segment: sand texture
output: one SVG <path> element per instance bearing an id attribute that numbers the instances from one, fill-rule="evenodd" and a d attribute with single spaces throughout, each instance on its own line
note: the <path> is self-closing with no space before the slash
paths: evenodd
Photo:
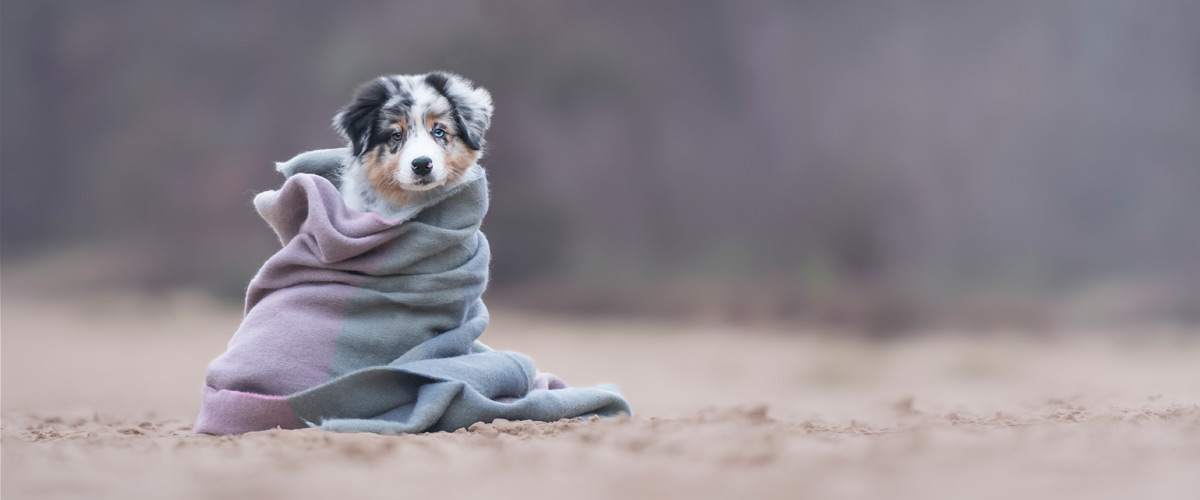
<path id="1" fill-rule="evenodd" d="M 453 433 L 399 436 L 278 430 L 222 437 L 192 435 L 206 362 L 219 353 L 241 317 L 238 310 L 191 295 L 61 302 L 7 295 L 3 308 L 2 493 L 3 499 L 257 498 L 744 498 L 1200 498 L 1200 337 L 1194 332 L 1147 328 L 1142 333 L 1066 330 L 1036 341 L 1021 332 L 966 335 L 941 331 L 881 345 L 827 332 L 542 317 L 499 310 L 483 340 L 493 347 L 530 353 L 541 367 L 575 384 L 616 383 L 626 392 L 637 414 L 631 418 L 543 423 L 498 421 Z"/>

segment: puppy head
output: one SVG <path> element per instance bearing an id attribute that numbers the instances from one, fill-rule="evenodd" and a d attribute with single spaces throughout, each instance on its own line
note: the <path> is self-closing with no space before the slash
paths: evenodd
<path id="1" fill-rule="evenodd" d="M 479 159 L 483 152 L 484 135 L 490 124 L 493 106 L 489 92 L 458 75 L 437 72 L 421 75 L 396 75 L 380 77 L 361 86 L 352 101 L 334 117 L 334 128 L 349 141 L 354 156 L 374 190 L 400 205 L 406 198 L 407 192 L 427 190 L 458 179 Z"/>

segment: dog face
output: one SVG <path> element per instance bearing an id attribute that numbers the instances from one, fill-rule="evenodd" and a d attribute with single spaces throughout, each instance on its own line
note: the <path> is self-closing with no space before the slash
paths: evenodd
<path id="1" fill-rule="evenodd" d="M 352 101 L 334 117 L 334 128 L 348 140 L 357 164 L 374 190 L 392 203 L 403 204 L 410 192 L 427 190 L 459 179 L 482 155 L 484 135 L 490 124 L 493 106 L 489 92 L 456 75 L 441 72 L 422 75 L 396 75 L 380 77 L 361 86 Z"/>

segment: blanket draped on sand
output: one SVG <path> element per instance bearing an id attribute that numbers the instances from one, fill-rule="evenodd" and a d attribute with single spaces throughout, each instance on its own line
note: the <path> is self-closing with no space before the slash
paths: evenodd
<path id="1" fill-rule="evenodd" d="M 461 182 L 435 189 L 425 201 L 390 220 L 348 209 L 334 185 L 316 171 L 285 164 L 280 169 L 290 176 L 280 190 L 261 193 L 253 200 L 257 210 L 278 235 L 284 247 L 268 260 L 253 279 L 247 291 L 245 317 L 224 353 L 210 364 L 195 433 L 231 434 L 275 428 L 317 427 L 334 431 L 392 433 L 449 431 L 498 418 L 550 421 L 591 415 L 610 416 L 630 412 L 630 408 L 615 386 L 572 388 L 550 374 L 538 374 L 531 358 L 518 353 L 496 351 L 477 341 L 490 320 L 481 297 L 487 282 L 489 246 L 479 228 L 488 206 L 488 186 L 482 169 L 474 166 Z"/>

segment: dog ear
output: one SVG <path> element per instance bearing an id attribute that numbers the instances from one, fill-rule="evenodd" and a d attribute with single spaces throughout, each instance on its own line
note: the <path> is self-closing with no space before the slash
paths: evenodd
<path id="1" fill-rule="evenodd" d="M 435 72 L 426 75 L 426 82 L 450 102 L 454 120 L 464 142 L 470 149 L 478 151 L 484 146 L 484 135 L 489 127 L 494 108 L 490 94 L 485 88 L 475 86 L 470 80 L 458 75 L 442 72 Z"/>
<path id="2" fill-rule="evenodd" d="M 364 84 L 356 91 L 352 102 L 341 109 L 335 116 L 333 120 L 333 128 L 351 143 L 352 155 L 357 156 L 365 153 L 371 137 L 375 134 L 381 109 L 391 95 L 390 86 L 381 78 Z"/>

